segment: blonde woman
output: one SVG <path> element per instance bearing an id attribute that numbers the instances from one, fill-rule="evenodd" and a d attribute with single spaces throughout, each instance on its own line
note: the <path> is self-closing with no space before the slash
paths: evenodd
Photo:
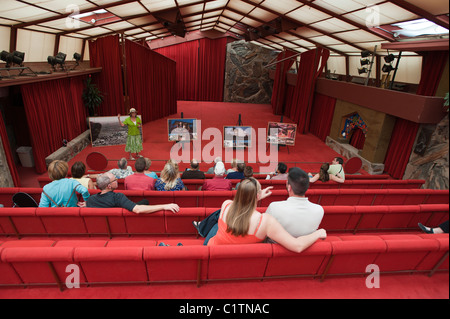
<path id="1" fill-rule="evenodd" d="M 155 183 L 155 190 L 162 191 L 176 191 L 185 190 L 185 186 L 181 179 L 180 180 L 179 173 L 178 164 L 172 161 L 168 161 L 167 163 L 161 172 L 160 177 Z"/>
<path id="2" fill-rule="evenodd" d="M 261 191 L 261 185 L 255 178 L 251 177 L 243 180 L 240 185 L 233 201 L 227 200 L 222 204 L 221 211 L 217 226 L 212 228 L 205 241 L 209 245 L 249 244 L 254 243 L 261 243 L 268 237 L 289 250 L 299 253 L 306 249 L 318 240 L 326 238 L 326 231 L 322 229 L 317 230 L 308 235 L 298 237 L 294 237 L 287 232 L 275 218 L 268 214 L 261 214 L 256 209 L 257 201 L 270 196 L 271 192 L 271 186 Z"/>

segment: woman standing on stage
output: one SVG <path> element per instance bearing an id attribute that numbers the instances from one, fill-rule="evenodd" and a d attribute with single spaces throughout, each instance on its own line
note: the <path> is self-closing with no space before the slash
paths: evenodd
<path id="1" fill-rule="evenodd" d="M 125 151 L 130 153 L 130 160 L 135 160 L 131 154 L 135 154 L 139 157 L 143 156 L 138 154 L 143 150 L 142 141 L 140 130 L 140 128 L 142 125 L 141 119 L 137 116 L 137 112 L 135 108 L 131 108 L 129 112 L 129 117 L 123 122 L 120 121 L 120 113 L 118 116 L 119 123 L 123 128 L 126 124 L 128 127 L 128 133 Z"/>

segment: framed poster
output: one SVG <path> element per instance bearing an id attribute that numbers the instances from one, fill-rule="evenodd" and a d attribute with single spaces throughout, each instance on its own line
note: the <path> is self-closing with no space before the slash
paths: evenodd
<path id="1" fill-rule="evenodd" d="M 197 129 L 197 119 L 181 119 L 168 119 L 168 141 L 184 141 L 195 140 L 198 138 Z"/>
<path id="2" fill-rule="evenodd" d="M 109 116 L 107 117 L 89 117 L 89 125 L 91 138 L 91 142 L 93 147 L 104 146 L 121 145 L 125 145 L 127 140 L 128 130 L 127 126 L 122 127 L 119 123 L 118 116 Z M 120 121 L 123 122 L 130 116 L 125 115 L 120 117 Z M 142 125 L 140 129 L 141 133 L 142 138 Z M 142 120 L 141 116 L 139 114 L 138 117 Z"/>
<path id="3" fill-rule="evenodd" d="M 295 146 L 295 140 L 297 128 L 297 124 L 286 123 L 274 122 L 269 122 L 268 124 L 267 143 L 274 144 L 291 146 Z"/>
<path id="4" fill-rule="evenodd" d="M 224 126 L 223 130 L 224 140 L 224 148 L 246 148 L 251 147 L 252 143 L 252 126 Z"/>

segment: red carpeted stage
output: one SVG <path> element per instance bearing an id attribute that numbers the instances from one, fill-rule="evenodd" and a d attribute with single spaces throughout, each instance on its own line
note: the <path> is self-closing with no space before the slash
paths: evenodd
<path id="1" fill-rule="evenodd" d="M 203 140 L 190 144 L 190 158 L 194 157 L 198 160 L 201 155 L 203 163 L 199 169 L 206 171 L 211 165 L 212 160 L 217 156 L 221 156 L 224 161 L 229 165 L 228 159 L 239 157 L 236 150 L 229 154 L 230 150 L 223 148 L 223 126 L 237 125 L 240 113 L 243 126 L 251 126 L 256 132 L 257 136 L 252 138 L 257 151 L 261 151 L 264 156 L 270 156 L 270 149 L 265 141 L 266 137 L 258 135 L 258 128 L 267 130 L 268 122 L 279 122 L 281 117 L 272 114 L 271 105 L 255 104 L 208 102 L 184 101 L 178 101 L 178 113 L 169 117 L 147 123 L 143 127 L 143 149 L 142 155 L 149 158 L 153 161 L 151 170 L 160 171 L 169 158 L 174 142 L 168 141 L 167 118 L 180 118 L 182 112 L 185 119 L 192 118 L 201 120 L 201 130 L 202 134 L 209 128 L 217 128 L 216 132 L 220 132 L 220 140 L 215 140 L 220 148 L 212 148 L 215 137 L 204 133 Z M 311 134 L 296 134 L 295 146 L 280 147 L 278 153 L 278 161 L 287 163 L 288 167 L 297 166 L 307 171 L 317 172 L 322 162 L 330 162 L 335 157 L 340 155 L 328 147 L 323 141 Z M 125 145 L 98 147 L 89 146 L 68 163 L 72 164 L 76 161 L 85 161 L 88 154 L 92 152 L 99 152 L 105 155 L 109 160 L 107 169 L 116 168 L 118 159 L 122 157 L 128 158 L 129 154 L 125 152 Z M 270 164 L 257 164 L 269 160 L 256 156 L 256 163 L 249 158 L 249 150 L 245 149 L 244 154 L 244 159 L 249 165 L 254 166 L 254 171 L 259 172 L 258 168 L 267 166 Z M 188 167 L 188 163 L 180 163 L 180 170 Z M 283 122 L 290 123 L 290 119 L 284 117 Z M 263 139 L 259 142 L 262 147 L 258 147 L 258 139 Z M 363 170 L 360 174 L 367 174 Z M 201 145 L 200 150 L 197 145 Z"/>

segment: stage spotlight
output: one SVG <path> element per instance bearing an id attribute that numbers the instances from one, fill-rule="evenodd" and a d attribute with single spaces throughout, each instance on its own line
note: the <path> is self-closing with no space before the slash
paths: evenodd
<path id="1" fill-rule="evenodd" d="M 57 65 L 56 58 L 53 56 L 48 56 L 47 60 L 48 62 L 52 67 L 55 72 L 56 70 L 56 63 Z"/>
<path id="2" fill-rule="evenodd" d="M 15 51 L 13 53 L 13 63 L 21 66 L 22 68 L 24 60 L 25 56 L 25 52 Z"/>
<path id="3" fill-rule="evenodd" d="M 392 65 L 388 64 L 386 64 L 382 67 L 382 71 L 386 73 L 388 73 L 395 69 Z"/>
<path id="4" fill-rule="evenodd" d="M 74 53 L 73 57 L 77 63 L 78 64 L 82 57 L 81 58 L 81 54 L 77 53 Z"/>
<path id="5" fill-rule="evenodd" d="M 8 52 L 4 50 L 0 53 L 0 59 L 8 64 L 12 62 L 12 55 Z"/>
<path id="6" fill-rule="evenodd" d="M 360 60 L 361 66 L 368 65 L 370 64 L 370 60 L 368 59 L 362 59 Z"/>
<path id="7" fill-rule="evenodd" d="M 361 52 L 361 56 L 362 58 L 366 58 L 370 56 L 372 53 L 370 52 L 371 51 L 365 50 Z"/>
<path id="8" fill-rule="evenodd" d="M 367 68 L 363 67 L 365 68 L 358 68 L 358 71 L 359 75 L 364 74 L 362 73 L 367 73 L 368 72 Z"/>
<path id="9" fill-rule="evenodd" d="M 386 63 L 390 63 L 393 62 L 396 57 L 392 54 L 388 54 L 390 55 L 384 57 L 384 59 Z"/>
<path id="10" fill-rule="evenodd" d="M 62 68 L 63 66 L 64 62 L 65 63 L 66 56 L 67 55 L 61 52 L 60 52 L 55 56 L 57 64 L 60 64 Z"/>
<path id="11" fill-rule="evenodd" d="M 6 62 L 6 68 L 10 68 L 12 64 L 15 64 L 21 66 L 19 67 L 23 67 L 23 65 L 24 57 L 25 53 L 17 51 L 12 52 L 14 53 L 10 53 L 8 52 L 3 50 L 0 54 L 0 59 L 5 62 Z"/>

